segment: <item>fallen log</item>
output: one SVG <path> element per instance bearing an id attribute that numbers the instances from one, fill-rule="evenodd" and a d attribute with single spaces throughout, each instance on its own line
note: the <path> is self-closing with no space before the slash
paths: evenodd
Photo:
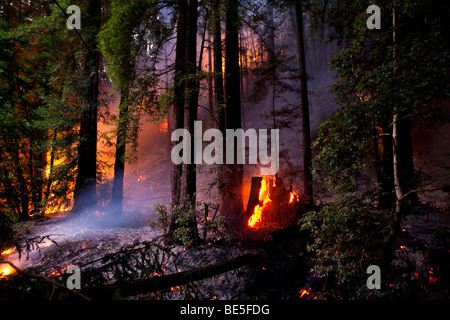
<path id="1" fill-rule="evenodd" d="M 234 270 L 247 265 L 251 265 L 256 262 L 256 258 L 254 254 L 246 254 L 231 259 L 210 265 L 196 268 L 182 272 L 159 276 L 147 279 L 130 282 L 109 285 L 98 288 L 89 288 L 82 290 L 83 294 L 93 299 L 112 299 L 118 290 L 121 297 L 127 297 L 161 290 L 183 285 Z"/>

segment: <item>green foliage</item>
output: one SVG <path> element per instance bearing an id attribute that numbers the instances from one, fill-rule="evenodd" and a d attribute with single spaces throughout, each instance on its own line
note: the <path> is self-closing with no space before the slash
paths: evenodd
<path id="1" fill-rule="evenodd" d="M 12 212 L 22 219 L 26 219 L 30 213 L 39 215 L 43 213 L 47 205 L 58 206 L 67 200 L 72 190 L 76 160 L 75 151 L 77 136 L 76 126 L 79 114 L 80 99 L 77 93 L 83 80 L 77 69 L 77 61 L 82 47 L 78 38 L 65 27 L 65 16 L 55 5 L 45 8 L 39 3 L 28 4 L 19 8 L 15 3 L 9 4 L 8 15 L 2 15 L 0 22 L 0 43 L 2 55 L 0 68 L 0 196 L 7 212 Z"/>
<path id="2" fill-rule="evenodd" d="M 448 12 L 448 5 L 438 1 L 419 0 L 400 2 L 382 1 L 378 3 L 382 10 L 382 30 L 368 30 L 365 24 L 368 15 L 365 11 L 371 1 L 345 1 L 339 5 L 329 1 L 327 11 L 321 11 L 317 0 L 316 13 L 325 14 L 326 20 L 334 30 L 333 39 L 341 40 L 342 48 L 330 63 L 331 67 L 337 71 L 338 79 L 334 86 L 334 92 L 341 107 L 337 112 L 320 125 L 317 138 L 312 145 L 321 151 L 315 158 L 314 170 L 322 179 L 331 199 L 323 203 L 320 210 L 307 213 L 302 220 L 302 229 L 311 231 L 311 242 L 307 248 L 316 254 L 314 268 L 321 273 L 334 274 L 342 285 L 340 290 L 347 290 L 348 297 L 360 297 L 364 294 L 365 268 L 378 262 L 382 255 L 382 248 L 386 234 L 386 225 L 379 218 L 375 218 L 371 205 L 376 199 L 377 192 L 391 192 L 379 189 L 376 183 L 362 185 L 360 178 L 363 169 L 371 167 L 375 161 L 371 148 L 381 132 L 388 136 L 394 113 L 407 117 L 415 124 L 425 124 L 430 120 L 448 120 L 440 108 L 440 102 L 449 95 L 449 84 L 441 79 L 447 78 L 450 65 L 449 40 L 445 35 L 448 29 L 444 12 Z M 393 47 L 392 11 L 395 4 L 397 44 Z"/>
<path id="3" fill-rule="evenodd" d="M 201 228 L 201 232 L 206 231 L 209 240 L 218 242 L 231 240 L 231 236 L 226 227 L 228 222 L 227 218 L 221 215 L 216 215 L 213 220 L 210 216 L 206 220 L 202 211 L 207 205 L 210 209 L 214 207 L 211 203 L 198 200 L 194 203 L 193 201 L 185 201 L 179 205 L 173 206 L 168 209 L 163 205 L 158 204 L 155 207 L 156 212 L 154 220 L 149 220 L 148 224 L 152 227 L 163 231 L 164 235 L 167 236 L 171 221 L 173 220 L 176 227 L 172 235 L 172 239 L 184 246 L 189 247 L 193 245 L 193 233 L 195 232 L 193 224 L 193 216 Z"/>
<path id="4" fill-rule="evenodd" d="M 374 216 L 374 210 L 370 207 L 376 195 L 372 190 L 365 192 L 345 192 L 337 194 L 330 202 L 324 203 L 320 210 L 308 212 L 301 220 L 301 229 L 310 231 L 312 240 L 307 246 L 307 250 L 314 253 L 315 257 L 313 269 L 321 275 L 334 275 L 351 297 L 357 297 L 365 293 L 365 286 L 360 285 L 367 279 L 366 271 L 367 267 L 380 261 L 382 244 L 379 239 L 383 239 L 386 230 L 380 224 L 380 220 Z"/>

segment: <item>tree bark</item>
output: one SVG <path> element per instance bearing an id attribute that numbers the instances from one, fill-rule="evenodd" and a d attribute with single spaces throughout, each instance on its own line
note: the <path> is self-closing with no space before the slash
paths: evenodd
<path id="1" fill-rule="evenodd" d="M 214 29 L 213 34 L 214 62 L 214 75 L 215 103 L 215 110 L 218 115 L 219 123 L 219 129 L 223 135 L 225 134 L 226 120 L 224 101 L 224 86 L 223 81 L 222 58 L 222 50 L 221 27 L 220 13 L 219 10 L 220 4 L 220 0 L 214 0 L 213 15 Z"/>
<path id="2" fill-rule="evenodd" d="M 97 166 L 96 162 L 97 146 L 97 123 L 99 71 L 100 57 L 100 53 L 97 49 L 97 35 L 100 29 L 100 21 L 101 7 L 100 0 L 89 0 L 85 17 L 84 25 L 86 29 L 90 30 L 85 39 L 89 49 L 85 56 L 84 69 L 84 77 L 86 82 L 82 89 L 83 100 L 84 104 L 81 113 L 80 130 L 78 152 L 78 168 L 74 194 L 74 211 L 78 211 L 96 205 L 96 174 Z"/>
<path id="3" fill-rule="evenodd" d="M 185 80 L 184 113 L 184 128 L 188 130 L 191 136 L 191 162 L 183 165 L 182 197 L 181 201 L 187 198 L 195 202 L 196 184 L 196 165 L 194 161 L 195 154 L 194 149 L 194 123 L 197 119 L 199 83 L 196 76 L 197 74 L 197 20 L 198 16 L 197 11 L 197 0 L 187 0 L 186 21 L 186 42 L 185 55 L 186 59 L 185 63 L 186 76 Z"/>
<path id="4" fill-rule="evenodd" d="M 179 129 L 184 127 L 184 94 L 185 86 L 184 82 L 185 72 L 185 61 L 186 41 L 185 37 L 186 29 L 186 20 L 185 11 L 186 13 L 187 0 L 178 0 L 177 32 L 176 53 L 175 60 L 174 83 L 174 96 L 172 118 L 172 131 Z M 172 206 L 180 205 L 181 195 L 182 164 L 172 164 L 171 173 L 172 197 Z M 171 149 L 176 146 L 179 142 L 171 142 Z"/>
<path id="5" fill-rule="evenodd" d="M 112 194 L 110 206 L 114 216 L 122 215 L 123 209 L 123 192 L 125 165 L 126 149 L 128 114 L 128 93 L 126 89 L 121 92 L 121 99 L 119 107 L 119 118 L 117 132 L 116 152 L 115 157 L 114 174 L 114 178 L 112 190 Z"/>
<path id="6" fill-rule="evenodd" d="M 227 0 L 225 5 L 226 15 L 225 57 L 225 86 L 226 90 L 225 97 L 226 129 L 236 129 L 241 128 L 241 105 L 240 82 L 239 55 L 239 25 L 238 0 Z M 232 228 L 237 229 L 241 228 L 241 222 L 243 218 L 242 184 L 243 176 L 243 165 L 237 163 L 237 143 L 230 141 L 226 141 L 227 144 L 233 143 L 234 153 L 234 164 L 225 164 L 226 179 L 222 201 L 222 212 L 232 218 Z"/>
<path id="7" fill-rule="evenodd" d="M 304 174 L 303 172 L 304 193 L 306 208 L 307 210 L 311 210 L 314 204 L 313 193 L 313 182 L 311 166 L 312 166 L 311 138 L 310 131 L 310 121 L 307 82 L 306 66 L 305 59 L 305 49 L 303 33 L 304 33 L 301 1 L 298 1 L 295 6 L 296 10 L 297 34 L 297 38 L 299 62 L 301 94 L 302 128 L 303 166 Z"/>

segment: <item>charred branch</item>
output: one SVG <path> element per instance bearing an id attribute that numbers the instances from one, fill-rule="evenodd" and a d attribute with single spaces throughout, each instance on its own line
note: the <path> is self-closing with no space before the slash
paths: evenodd
<path id="1" fill-rule="evenodd" d="M 244 266 L 254 264 L 256 260 L 255 255 L 251 254 L 246 254 L 222 262 L 177 273 L 155 277 L 148 279 L 125 283 L 108 285 L 97 288 L 90 288 L 83 291 L 87 295 L 94 299 L 111 299 L 119 289 L 122 297 L 158 291 L 190 283 L 196 281 L 211 277 L 230 271 L 237 269 Z"/>

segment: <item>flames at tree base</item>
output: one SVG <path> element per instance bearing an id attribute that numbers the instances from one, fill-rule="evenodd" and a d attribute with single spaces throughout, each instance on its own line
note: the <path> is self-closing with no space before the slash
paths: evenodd
<path id="1" fill-rule="evenodd" d="M 300 205 L 300 200 L 298 196 L 294 191 L 286 189 L 281 179 L 276 180 L 265 176 L 266 177 L 252 177 L 252 187 L 246 212 L 244 216 L 246 224 L 249 229 L 254 231 L 260 229 L 278 229 L 287 227 L 295 223 L 298 217 Z"/>

